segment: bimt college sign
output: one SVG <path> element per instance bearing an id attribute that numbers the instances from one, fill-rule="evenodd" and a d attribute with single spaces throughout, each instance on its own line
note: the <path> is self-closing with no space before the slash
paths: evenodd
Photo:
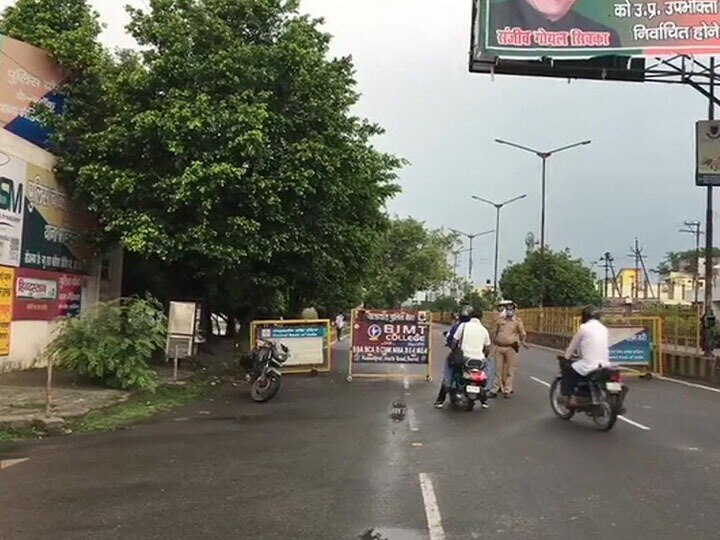
<path id="1" fill-rule="evenodd" d="M 362 310 L 353 311 L 351 323 L 351 338 L 348 381 L 352 381 L 353 377 L 412 378 L 424 378 L 430 382 L 432 361 L 431 346 L 432 320 L 431 313 L 424 311 L 386 310 Z M 391 367 L 408 365 L 421 366 L 425 368 L 424 373 L 405 373 Z M 354 365 L 386 365 L 385 371 L 354 371 Z"/>

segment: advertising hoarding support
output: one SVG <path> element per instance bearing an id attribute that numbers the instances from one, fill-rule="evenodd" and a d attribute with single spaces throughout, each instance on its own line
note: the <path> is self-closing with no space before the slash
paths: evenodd
<path id="1" fill-rule="evenodd" d="M 300 320 L 264 320 L 252 321 L 250 327 L 250 347 L 255 348 L 258 339 L 265 339 L 278 342 L 289 348 L 289 357 L 283 367 L 282 372 L 286 374 L 317 373 L 328 373 L 331 369 L 331 321 L 327 319 L 304 319 Z"/>
<path id="2" fill-rule="evenodd" d="M 424 311 L 389 310 L 368 310 L 362 309 L 352 311 L 347 381 L 352 382 L 353 378 L 423 379 L 432 382 L 432 313 Z M 425 367 L 424 373 L 359 372 L 354 370 L 355 365 L 379 365 L 377 364 L 402 366 L 413 365 Z"/>
<path id="3" fill-rule="evenodd" d="M 659 317 L 620 317 L 604 316 L 603 321 L 609 331 L 610 360 L 622 368 L 626 375 L 650 379 L 653 373 L 664 376 L 664 369 L 662 345 L 663 341 L 663 320 Z M 573 327 L 576 332 L 580 324 L 580 318 L 575 316 Z"/>

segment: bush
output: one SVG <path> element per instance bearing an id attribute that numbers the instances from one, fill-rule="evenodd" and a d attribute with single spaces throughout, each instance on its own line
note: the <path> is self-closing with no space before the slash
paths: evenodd
<path id="1" fill-rule="evenodd" d="M 55 356 L 64 367 L 115 388 L 154 390 L 157 386 L 157 373 L 149 367 L 148 362 L 156 350 L 164 346 L 167 333 L 167 321 L 160 303 L 151 297 L 144 298 L 124 298 L 106 303 L 100 303 L 88 312 L 78 317 L 64 320 L 49 347 L 49 353 Z"/>

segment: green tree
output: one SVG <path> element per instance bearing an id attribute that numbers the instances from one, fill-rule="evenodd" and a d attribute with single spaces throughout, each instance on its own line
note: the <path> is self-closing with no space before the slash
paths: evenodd
<path id="1" fill-rule="evenodd" d="M 500 286 L 504 297 L 509 298 L 522 307 L 538 307 L 542 294 L 543 305 L 548 307 L 561 306 L 579 306 L 600 301 L 600 294 L 596 286 L 596 277 L 593 271 L 584 265 L 582 260 L 572 258 L 568 250 L 556 252 L 546 249 L 544 255 L 538 251 L 530 252 L 523 262 L 506 268 L 501 277 Z"/>
<path id="2" fill-rule="evenodd" d="M 657 269 L 658 273 L 662 275 L 666 275 L 672 272 L 680 271 L 682 266 L 686 266 L 688 272 L 693 273 L 696 268 L 696 249 L 683 251 L 666 253 L 664 260 L 660 263 Z M 720 258 L 720 248 L 715 247 L 713 250 L 713 258 Z M 705 254 L 702 248 L 699 254 L 700 258 L 704 258 Z"/>
<path id="3" fill-rule="evenodd" d="M 64 115 L 53 121 L 55 152 L 60 156 L 58 172 L 101 220 L 100 241 L 118 242 L 180 288 L 184 284 L 208 304 L 247 318 L 257 309 L 280 309 L 294 315 L 307 303 L 347 305 L 360 300 L 371 257 L 387 226 L 383 205 L 397 190 L 394 171 L 403 163 L 393 156 L 377 151 L 370 142 L 382 129 L 350 113 L 358 98 L 350 58 L 329 58 L 330 36 L 320 30 L 320 22 L 299 14 L 297 0 L 149 0 L 150 12 L 130 8 L 130 32 L 143 49 L 111 57 L 96 44 L 96 18 L 82 0 L 73 0 L 75 18 L 67 26 L 50 0 L 20 0 L 6 22 L 21 37 L 47 48 L 64 67 L 82 66 L 95 85 L 73 77 L 66 88 L 68 105 Z M 41 21 L 61 18 L 47 38 L 40 39 L 46 26 Z M 75 24 L 86 30 L 68 35 L 61 33 Z"/>
<path id="4" fill-rule="evenodd" d="M 450 279 L 452 272 L 448 259 L 448 253 L 455 241 L 455 237 L 442 231 L 427 229 L 422 222 L 409 218 L 391 220 L 387 229 L 381 238 L 372 262 L 373 270 L 366 281 L 366 300 L 372 307 L 383 308 L 397 307 L 418 292 L 442 285 Z"/>

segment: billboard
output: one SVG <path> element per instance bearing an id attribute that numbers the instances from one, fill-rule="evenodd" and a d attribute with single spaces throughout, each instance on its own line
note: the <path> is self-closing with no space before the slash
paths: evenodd
<path id="1" fill-rule="evenodd" d="M 0 356 L 8 356 L 10 352 L 11 325 L 12 317 L 13 294 L 14 278 L 14 268 L 0 267 Z"/>
<path id="2" fill-rule="evenodd" d="M 289 349 L 289 357 L 284 365 L 288 367 L 301 366 L 311 366 L 323 364 L 325 356 L 325 349 L 328 338 L 327 324 L 320 322 L 316 324 L 281 327 L 257 327 L 257 338 L 275 341 L 284 345 Z"/>
<path id="3" fill-rule="evenodd" d="M 81 308 L 82 276 L 41 271 L 23 268 L 18 268 L 14 274 L 14 299 L 12 311 L 12 320 L 27 321 L 33 320 L 48 321 L 56 318 L 75 316 L 79 314 Z"/>
<path id="4" fill-rule="evenodd" d="M 0 126 L 15 135 L 42 148 L 47 147 L 48 131 L 35 119 L 32 108 L 38 103 L 58 112 L 62 109 L 63 99 L 57 92 L 57 88 L 64 80 L 64 75 L 60 69 L 43 50 L 17 40 L 0 35 L 0 55 L 3 59 L 0 63 Z"/>
<path id="5" fill-rule="evenodd" d="M 85 241 L 85 234 L 94 226 L 91 217 L 79 209 L 68 195 L 64 187 L 60 185 L 52 172 L 28 163 L 25 184 L 25 200 L 21 267 L 58 272 L 77 273 L 85 273 L 93 254 L 90 244 Z"/>
<path id="6" fill-rule="evenodd" d="M 617 327 L 609 326 L 609 355 L 612 362 L 625 365 L 647 366 L 651 364 L 653 356 L 652 353 L 652 338 L 651 331 L 643 327 Z"/>
<path id="7" fill-rule="evenodd" d="M 24 216 L 23 208 L 24 204 L 24 188 L 27 166 L 25 161 L 0 151 L 0 265 L 14 267 L 19 266 L 21 257 L 21 244 Z"/>
<path id="8" fill-rule="evenodd" d="M 431 323 L 428 313 L 423 311 L 383 310 L 359 310 L 354 313 L 351 341 L 352 345 L 351 358 L 353 363 L 416 364 L 429 364 Z"/>
<path id="9" fill-rule="evenodd" d="M 474 20 L 474 57 L 478 58 L 484 55 L 519 59 L 547 57 L 558 58 L 588 58 L 611 55 L 624 57 L 714 54 L 720 52 L 720 0 L 475 0 Z"/>
<path id="10" fill-rule="evenodd" d="M 700 121 L 696 123 L 696 185 L 701 186 L 716 186 L 720 185 L 720 121 Z"/>

